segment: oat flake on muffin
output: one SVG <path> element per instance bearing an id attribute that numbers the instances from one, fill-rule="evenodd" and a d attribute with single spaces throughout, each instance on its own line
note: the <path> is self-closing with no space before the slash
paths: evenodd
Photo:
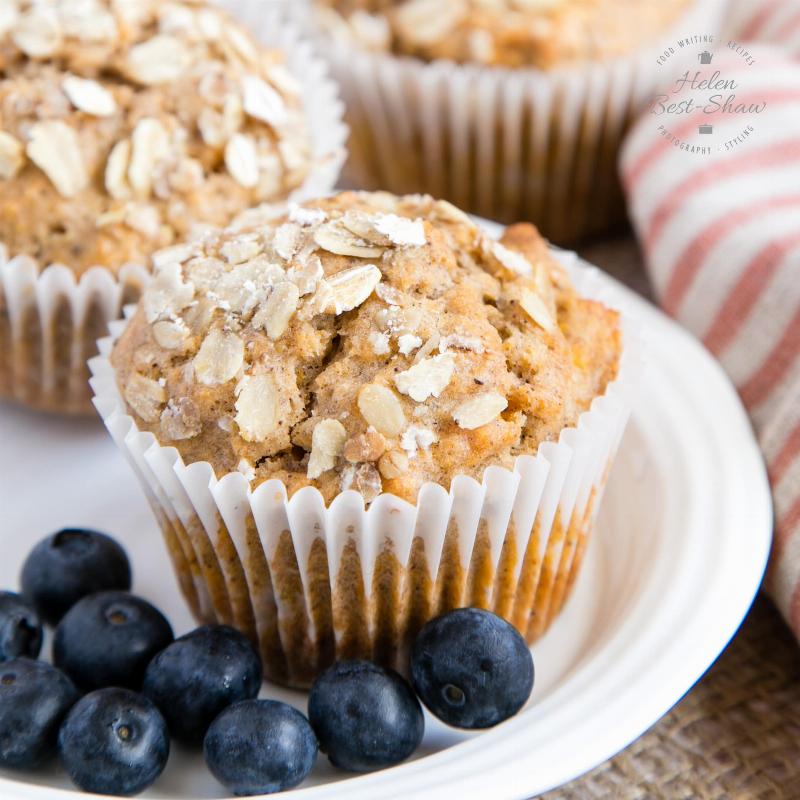
<path id="1" fill-rule="evenodd" d="M 455 475 L 464 474 L 480 479 L 487 465 L 512 467 L 517 455 L 535 453 L 541 442 L 557 439 L 616 377 L 621 346 L 617 313 L 579 296 L 533 226 L 510 226 L 498 243 L 452 205 L 423 196 L 396 197 L 383 193 L 346 193 L 295 208 L 276 222 L 210 234 L 203 239 L 155 253 L 156 277 L 111 355 L 118 385 L 140 429 L 152 431 L 161 443 L 176 446 L 186 462 L 209 461 L 218 476 L 238 470 L 256 485 L 270 478 L 282 479 L 290 494 L 305 485 L 317 486 L 327 501 L 351 487 L 369 502 L 384 491 L 413 502 L 426 480 L 448 486 Z"/>
<path id="2" fill-rule="evenodd" d="M 147 0 L 1 0 L 0 5 L 0 239 L 12 254 L 30 254 L 43 265 L 61 261 L 79 274 L 95 264 L 114 270 L 127 262 L 143 262 L 156 250 L 194 235 L 198 225 L 226 225 L 250 206 L 284 199 L 306 178 L 311 162 L 310 137 L 297 83 L 285 68 L 282 54 L 259 47 L 250 35 L 223 12 L 203 2 Z"/>

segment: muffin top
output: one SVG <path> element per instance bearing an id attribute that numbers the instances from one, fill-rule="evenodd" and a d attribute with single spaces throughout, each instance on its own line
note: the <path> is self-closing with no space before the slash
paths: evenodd
<path id="1" fill-rule="evenodd" d="M 246 31 L 218 9 L 193 0 L 1 0 L 0 5 L 0 239 L 12 254 L 26 253 L 43 263 L 62 262 L 79 273 L 96 264 L 115 270 L 127 262 L 145 263 L 154 251 L 191 236 L 198 225 L 227 226 L 243 208 L 284 198 L 304 181 L 310 167 L 310 139 L 298 84 L 287 70 L 281 53 L 260 48 Z"/>
<path id="2" fill-rule="evenodd" d="M 514 67 L 532 66 L 544 69 L 590 60 L 602 60 L 622 55 L 663 31 L 687 5 L 690 0 L 316 0 L 332 12 L 324 17 L 323 24 L 335 33 L 353 38 L 369 49 L 413 56 L 426 60 L 442 59 Z"/>
<path id="3" fill-rule="evenodd" d="M 424 196 L 395 197 L 384 193 L 347 193 L 292 209 L 274 223 L 221 232 L 154 254 L 155 278 L 111 355 L 119 387 L 139 427 L 153 432 L 162 444 L 177 447 L 186 462 L 209 461 L 218 476 L 239 469 L 256 485 L 272 477 L 283 480 L 290 492 L 314 484 L 328 501 L 347 487 L 360 491 L 368 503 L 383 490 L 413 502 L 422 483 L 433 480 L 447 487 L 457 473 L 480 478 L 487 465 L 512 466 L 517 455 L 535 453 L 540 442 L 556 439 L 616 377 L 621 344 L 617 313 L 578 295 L 534 227 L 525 223 L 507 228 L 496 242 L 453 205 Z"/>

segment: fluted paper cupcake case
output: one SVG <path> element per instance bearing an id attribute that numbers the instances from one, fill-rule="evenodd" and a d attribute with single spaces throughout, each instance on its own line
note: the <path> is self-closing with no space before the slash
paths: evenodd
<path id="1" fill-rule="evenodd" d="M 362 188 L 386 189 L 397 194 L 424 192 L 448 199 L 459 207 L 498 221 L 532 220 L 549 239 L 563 245 L 606 230 L 624 219 L 624 203 L 617 179 L 617 156 L 627 126 L 653 98 L 666 73 L 656 62 L 664 48 L 690 36 L 718 33 L 727 0 L 696 0 L 662 36 L 615 60 L 544 71 L 532 68 L 513 69 L 439 61 L 431 62 L 362 50 L 354 42 L 318 31 L 315 38 L 342 89 L 351 130 L 350 155 L 344 174 L 346 181 Z"/>
<path id="2" fill-rule="evenodd" d="M 79 277 L 64 265 L 41 265 L 31 257 L 10 254 L 0 241 L 0 396 L 45 411 L 72 414 L 93 414 L 87 360 L 97 353 L 97 340 L 107 333 L 110 321 L 120 319 L 124 305 L 137 299 L 148 279 L 149 269 L 144 265 L 129 264 L 120 270 L 117 277 L 104 266 L 93 267 Z M 305 182 L 288 199 L 297 202 L 326 195 L 334 188 L 345 159 L 348 130 L 343 121 L 344 110 L 336 83 L 329 78 L 327 66 L 280 9 L 266 7 L 258 0 L 228 0 L 220 4 L 245 23 L 263 45 L 284 51 L 290 71 L 301 81 L 305 107 L 311 127 L 314 167 Z"/>
<path id="3" fill-rule="evenodd" d="M 640 348 L 628 322 L 624 326 L 624 347 L 618 377 L 579 419 L 576 427 L 563 430 L 558 442 L 543 443 L 535 454 L 518 457 L 513 470 L 489 466 L 480 483 L 468 476 L 455 476 L 450 488 L 426 482 L 415 505 L 389 494 L 379 495 L 366 510 L 360 493 L 344 490 L 327 507 L 316 488 L 302 488 L 289 499 L 283 482 L 269 479 L 252 491 L 248 480 L 238 472 L 217 477 L 208 462 L 185 464 L 175 448 L 161 445 L 152 433 L 140 431 L 121 398 L 109 356 L 127 321 L 113 323 L 111 336 L 100 341 L 100 355 L 90 362 L 95 407 L 140 480 L 159 523 L 182 590 L 197 620 L 232 624 L 258 644 L 267 678 L 281 684 L 305 688 L 334 658 L 371 658 L 405 672 L 409 646 L 419 628 L 435 615 L 461 605 L 488 608 L 508 619 L 532 642 L 543 633 L 561 609 L 578 574 L 616 449 L 624 429 L 641 368 Z M 570 268 L 579 292 L 602 300 L 602 286 L 595 271 L 577 266 Z"/>

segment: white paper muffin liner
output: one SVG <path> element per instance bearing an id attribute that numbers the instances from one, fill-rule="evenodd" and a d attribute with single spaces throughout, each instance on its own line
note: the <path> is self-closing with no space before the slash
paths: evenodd
<path id="1" fill-rule="evenodd" d="M 430 62 L 363 50 L 348 37 L 317 32 L 316 39 L 342 89 L 351 130 L 350 155 L 344 178 L 360 188 L 384 189 L 399 194 L 423 192 L 448 199 L 460 208 L 500 221 L 531 220 L 546 237 L 562 245 L 605 230 L 624 219 L 624 204 L 618 182 L 616 165 L 620 142 L 629 124 L 651 100 L 666 74 L 656 61 L 665 46 L 694 35 L 717 34 L 727 0 L 696 0 L 659 39 L 643 44 L 632 54 L 611 61 L 545 71 L 532 68 L 511 69 L 440 61 Z"/>
<path id="2" fill-rule="evenodd" d="M 360 493 L 344 490 L 327 507 L 316 488 L 301 488 L 289 500 L 283 482 L 269 479 L 252 491 L 248 480 L 238 472 L 217 477 L 207 461 L 186 465 L 175 448 L 160 445 L 153 433 L 140 431 L 122 400 L 110 360 L 113 345 L 128 323 L 120 320 L 99 344 L 100 355 L 90 361 L 95 404 L 108 429 L 136 473 L 161 526 L 183 591 L 198 620 L 233 624 L 259 644 L 266 675 L 275 682 L 304 687 L 335 658 L 363 657 L 378 660 L 405 672 L 409 643 L 426 620 L 452 607 L 473 605 L 489 608 L 511 620 L 532 641 L 543 632 L 564 603 L 578 570 L 608 474 L 628 416 L 642 366 L 638 336 L 623 321 L 624 346 L 618 377 L 581 417 L 575 427 L 562 431 L 558 442 L 543 443 L 536 454 L 518 457 L 513 471 L 498 467 L 486 468 L 481 484 L 469 476 L 456 476 L 449 488 L 430 482 L 421 487 L 416 505 L 383 493 L 365 509 Z M 575 266 L 573 254 L 564 254 L 579 293 L 603 300 L 603 287 L 596 270 Z"/>
<path id="3" fill-rule="evenodd" d="M 109 322 L 120 317 L 123 304 L 137 298 L 148 279 L 148 271 L 143 265 L 127 264 L 115 275 L 106 268 L 92 267 L 78 278 L 69 267 L 57 264 L 41 269 L 35 259 L 25 256 L 8 257 L 7 248 L 0 243 L 0 398 L 11 399 L 39 410 L 70 414 L 89 414 L 91 408 L 86 361 L 97 352 L 96 339 L 105 334 Z"/>
<path id="4" fill-rule="evenodd" d="M 148 280 L 149 270 L 145 265 L 127 265 L 115 276 L 103 266 L 93 267 L 78 277 L 64 265 L 42 265 L 28 256 L 10 257 L 8 250 L 0 241 L 0 396 L 41 410 L 71 414 L 93 414 L 86 361 L 97 352 L 96 341 L 107 332 L 108 323 L 121 317 L 123 305 L 135 300 Z M 290 72 L 301 81 L 305 107 L 311 128 L 314 165 L 304 184 L 293 192 L 288 200 L 299 202 L 331 193 L 346 157 L 347 128 L 343 121 L 344 109 L 336 83 L 329 77 L 327 64 L 316 55 L 312 46 L 278 8 L 265 7 L 259 0 L 228 0 L 220 3 L 243 22 L 263 45 L 284 51 Z"/>

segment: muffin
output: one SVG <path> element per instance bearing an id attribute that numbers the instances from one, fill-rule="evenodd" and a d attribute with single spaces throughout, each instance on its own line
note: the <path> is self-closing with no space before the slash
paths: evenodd
<path id="1" fill-rule="evenodd" d="M 201 234 L 210 226 L 228 226 L 247 208 L 284 202 L 313 176 L 319 154 L 304 107 L 304 86 L 287 68 L 283 51 L 262 46 L 242 27 L 213 5 L 190 1 L 60 0 L 47 4 L 16 0 L 4 4 L 0 20 L 0 243 L 5 249 L 0 265 L 0 394 L 45 409 L 81 413 L 90 409 L 85 362 L 110 319 L 119 317 L 121 304 L 139 296 L 152 253 Z M 44 280 L 50 264 L 64 265 L 57 278 Z M 105 273 L 89 277 L 96 266 Z"/>
<path id="2" fill-rule="evenodd" d="M 651 100 L 664 76 L 657 57 L 689 32 L 716 34 L 725 2 L 717 0 L 314 0 L 318 42 L 342 87 L 353 134 L 346 177 L 359 186 L 403 192 L 426 191 L 486 217 L 500 220 L 531 219 L 548 238 L 563 245 L 609 229 L 624 219 L 624 205 L 616 173 L 617 154 L 627 126 Z"/>
<path id="3" fill-rule="evenodd" d="M 691 0 L 662 0 L 658 2 L 633 0 L 468 0 L 318 0 L 321 4 L 335 10 L 355 38 L 368 48 L 427 60 L 446 59 L 462 63 L 478 63 L 492 66 L 552 68 L 594 60 L 603 60 L 628 53 L 634 45 L 634 36 L 640 41 L 650 40 L 670 25 L 687 6 Z"/>
<path id="4" fill-rule="evenodd" d="M 304 686 L 335 657 L 367 657 L 402 668 L 408 643 L 422 624 L 436 614 L 463 604 L 491 608 L 514 623 L 533 642 L 562 606 L 575 576 L 627 409 L 621 324 L 617 312 L 580 295 L 533 225 L 512 225 L 496 242 L 453 205 L 424 196 L 395 197 L 385 193 L 346 193 L 295 208 L 272 224 L 229 230 L 154 255 L 157 274 L 112 349 L 93 363 L 96 406 L 139 473 L 158 514 L 183 589 L 198 617 L 233 624 L 259 642 L 268 676 L 281 683 Z"/>

